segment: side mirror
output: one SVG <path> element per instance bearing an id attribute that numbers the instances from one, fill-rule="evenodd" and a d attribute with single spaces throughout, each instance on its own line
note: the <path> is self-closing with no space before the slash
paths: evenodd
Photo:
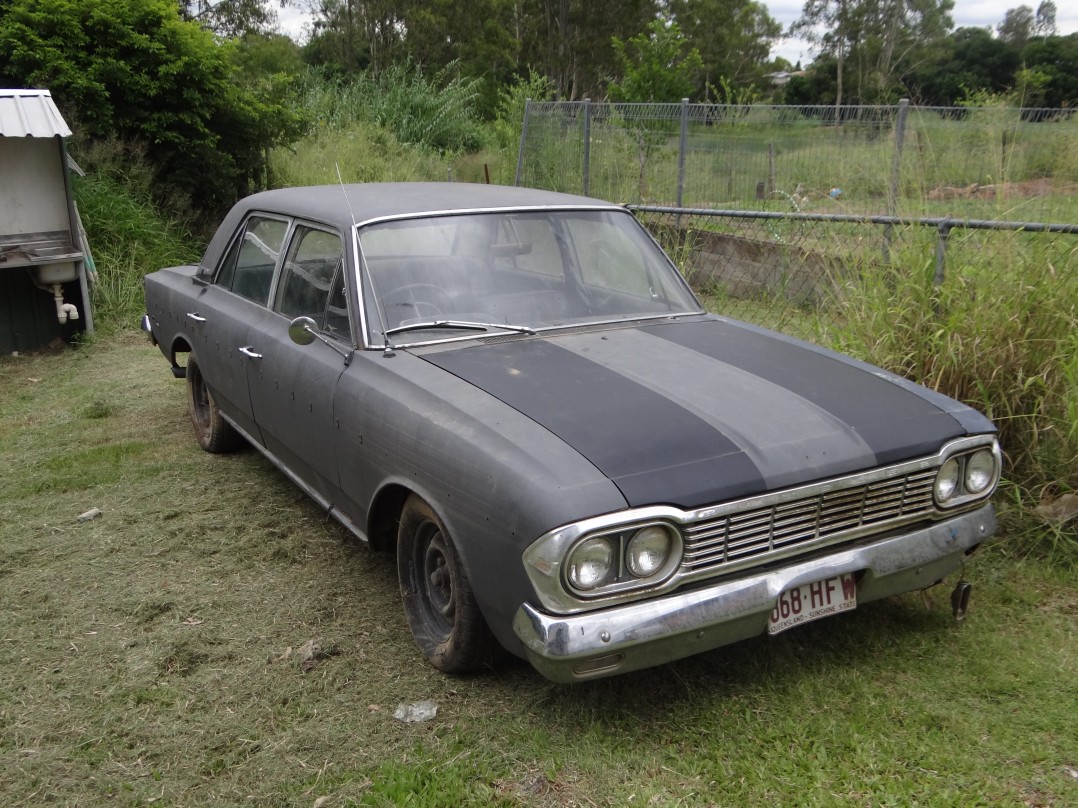
<path id="1" fill-rule="evenodd" d="M 311 317 L 304 316 L 300 316 L 291 321 L 288 327 L 288 334 L 290 339 L 295 343 L 302 346 L 308 345 L 315 341 L 317 334 L 317 325 Z"/>
<path id="2" fill-rule="evenodd" d="M 292 320 L 288 327 L 289 338 L 297 345 L 306 346 L 317 340 L 322 342 L 343 358 L 346 366 L 350 365 L 353 355 L 353 351 L 345 350 L 319 331 L 317 324 L 311 317 L 301 316 Z"/>

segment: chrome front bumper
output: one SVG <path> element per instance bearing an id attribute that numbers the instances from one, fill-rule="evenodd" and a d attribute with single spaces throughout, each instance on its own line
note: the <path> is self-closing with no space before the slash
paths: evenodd
<path id="1" fill-rule="evenodd" d="M 549 615 L 525 603 L 515 615 L 513 629 L 523 644 L 529 661 L 546 677 L 556 682 L 573 682 L 607 676 L 656 665 L 712 649 L 763 633 L 781 591 L 847 573 L 859 573 L 857 599 L 859 604 L 933 585 L 962 564 L 964 556 L 996 531 L 996 518 L 991 504 L 979 509 L 926 527 L 798 562 L 796 558 L 786 565 L 755 574 L 751 573 L 682 593 L 586 613 L 567 616 Z"/>

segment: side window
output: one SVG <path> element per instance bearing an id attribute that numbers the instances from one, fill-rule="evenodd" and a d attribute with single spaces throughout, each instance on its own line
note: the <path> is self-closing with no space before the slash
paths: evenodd
<path id="1" fill-rule="evenodd" d="M 349 343 L 352 342 L 351 330 L 347 307 L 347 294 L 346 275 L 343 260 L 337 264 L 337 270 L 331 285 L 324 328 L 324 332 L 338 337 Z"/>
<path id="2" fill-rule="evenodd" d="M 299 225 L 295 232 L 279 280 L 273 309 L 290 318 L 301 316 L 312 317 L 322 330 L 327 330 L 327 307 L 342 310 L 347 324 L 346 298 L 343 293 L 343 275 L 341 271 L 343 247 L 339 234 Z M 340 328 L 340 322 L 335 320 L 335 327 Z"/>
<path id="3" fill-rule="evenodd" d="M 215 283 L 257 303 L 267 304 L 274 270 L 288 227 L 287 220 L 257 216 L 249 217 L 244 227 L 242 235 L 231 246 L 217 275 Z"/>

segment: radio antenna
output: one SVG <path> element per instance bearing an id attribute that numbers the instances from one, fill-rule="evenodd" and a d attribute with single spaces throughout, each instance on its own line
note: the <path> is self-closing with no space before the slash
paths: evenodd
<path id="1" fill-rule="evenodd" d="M 338 164 L 335 160 L 335 168 L 338 178 L 338 180 L 348 208 L 354 229 L 358 225 L 352 209 L 350 203 L 340 169 Z"/>

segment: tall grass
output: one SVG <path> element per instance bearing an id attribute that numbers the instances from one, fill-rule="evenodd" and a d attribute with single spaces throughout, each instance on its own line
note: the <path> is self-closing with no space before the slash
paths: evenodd
<path id="1" fill-rule="evenodd" d="M 312 68 L 304 77 L 300 91 L 300 103 L 315 129 L 345 130 L 363 124 L 386 128 L 400 143 L 448 153 L 476 151 L 488 138 L 479 116 L 480 81 L 455 75 L 454 64 L 430 74 L 413 64 L 393 65 L 379 74 L 361 73 L 348 80 L 333 77 Z"/>
<path id="2" fill-rule="evenodd" d="M 862 272 L 846 283 L 837 305 L 837 316 L 829 316 L 823 327 L 824 341 L 977 407 L 996 422 L 1007 459 L 1005 492 L 1012 505 L 1010 527 L 1027 533 L 1027 543 L 1047 542 L 1071 562 L 1078 562 L 1078 530 L 1038 528 L 1032 510 L 1041 500 L 1078 488 L 1078 275 L 1075 271 L 1076 240 L 1021 233 L 969 233 L 951 240 L 946 280 L 937 286 L 931 246 L 911 233 L 897 251 L 893 265 Z"/>
<path id="3" fill-rule="evenodd" d="M 97 280 L 92 287 L 92 301 L 96 328 L 105 333 L 132 327 L 144 310 L 142 278 L 146 274 L 162 267 L 197 261 L 201 246 L 184 225 L 163 217 L 154 203 L 133 184 L 100 172 L 81 178 L 75 183 L 75 195 L 97 266 Z"/>

